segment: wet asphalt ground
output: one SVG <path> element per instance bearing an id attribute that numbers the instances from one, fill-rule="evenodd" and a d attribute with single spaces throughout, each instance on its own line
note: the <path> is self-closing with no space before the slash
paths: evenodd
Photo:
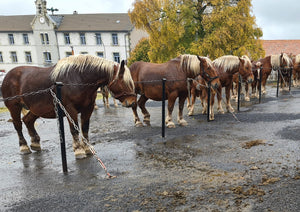
<path id="1" fill-rule="evenodd" d="M 151 115 L 151 127 L 134 128 L 132 110 L 120 107 L 115 108 L 111 102 L 111 108 L 104 108 L 101 100 L 97 100 L 99 109 L 94 111 L 91 119 L 90 138 L 99 156 L 106 166 L 110 174 L 117 177 L 113 179 L 107 179 L 105 172 L 93 156 L 82 160 L 76 160 L 72 150 L 71 138 L 66 120 L 65 121 L 67 151 L 68 173 L 64 174 L 62 169 L 57 121 L 48 119 L 38 119 L 36 127 L 41 139 L 42 151 L 20 156 L 17 136 L 9 117 L 9 112 L 0 113 L 0 148 L 0 211 L 279 211 L 300 211 L 300 134 L 300 89 L 292 88 L 292 92 L 281 92 L 276 99 L 276 89 L 269 86 L 261 104 L 255 98 L 249 103 L 242 102 L 241 112 L 235 114 L 238 121 L 230 114 L 215 114 L 215 121 L 207 122 L 206 116 L 202 115 L 199 99 L 196 104 L 194 117 L 188 117 L 186 107 L 184 111 L 185 118 L 189 125 L 185 127 L 178 126 L 174 129 L 166 129 L 166 138 L 161 138 L 161 102 L 148 102 L 146 105 Z M 174 109 L 173 118 L 176 124 L 177 108 Z M 26 131 L 26 139 L 30 140 Z"/>

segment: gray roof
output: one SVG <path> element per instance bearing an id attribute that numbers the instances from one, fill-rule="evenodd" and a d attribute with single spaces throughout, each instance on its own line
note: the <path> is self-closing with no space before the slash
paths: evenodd
<path id="1" fill-rule="evenodd" d="M 55 15 L 50 15 L 51 19 L 56 22 L 58 27 L 57 31 L 65 32 L 72 31 L 126 31 L 130 31 L 133 27 L 130 21 L 130 19 L 127 13 L 105 13 L 101 14 L 77 14 Z M 12 32 L 33 31 L 30 24 L 34 18 L 34 15 L 21 15 L 19 16 L 0 16 L 0 32 Z"/>
<path id="2" fill-rule="evenodd" d="M 34 15 L 21 15 L 19 16 L 0 16 L 0 31 L 5 32 L 25 32 L 32 31 L 31 23 L 34 18 Z"/>

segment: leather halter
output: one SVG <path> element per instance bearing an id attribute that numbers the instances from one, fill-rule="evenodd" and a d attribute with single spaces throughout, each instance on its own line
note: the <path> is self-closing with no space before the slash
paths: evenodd
<path id="1" fill-rule="evenodd" d="M 119 99 L 126 96 L 126 97 L 128 96 L 132 96 L 136 97 L 137 95 L 134 93 L 129 93 L 124 91 L 122 92 L 118 95 L 116 95 L 112 93 L 112 95 L 115 99 Z M 116 82 L 117 84 L 117 75 L 116 78 L 109 83 L 107 87 L 109 88 L 110 91 L 112 86 L 113 87 Z"/>
<path id="2" fill-rule="evenodd" d="M 220 77 L 218 76 L 212 77 L 206 72 L 204 66 L 202 65 L 204 64 L 200 62 L 200 71 L 202 68 L 202 72 L 201 76 L 204 80 L 205 78 L 205 77 L 209 79 L 207 80 L 209 84 L 214 80 Z"/>

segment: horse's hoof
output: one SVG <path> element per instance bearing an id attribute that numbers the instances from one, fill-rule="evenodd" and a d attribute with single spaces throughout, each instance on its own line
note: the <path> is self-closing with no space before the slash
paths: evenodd
<path id="1" fill-rule="evenodd" d="M 187 126 L 188 124 L 185 120 L 181 120 L 177 122 L 180 124 L 178 125 L 183 126 Z"/>
<path id="2" fill-rule="evenodd" d="M 189 111 L 188 114 L 188 116 L 193 116 L 194 115 L 193 111 Z"/>
<path id="3" fill-rule="evenodd" d="M 85 153 L 87 156 L 92 155 L 93 155 L 93 154 L 89 147 L 86 147 L 85 149 Z"/>
<path id="4" fill-rule="evenodd" d="M 249 97 L 245 97 L 245 101 L 249 102 L 250 100 L 250 98 Z"/>
<path id="5" fill-rule="evenodd" d="M 218 112 L 219 114 L 223 114 L 226 113 L 222 110 L 219 110 Z"/>
<path id="6" fill-rule="evenodd" d="M 77 149 L 76 151 L 75 149 L 74 155 L 75 153 L 75 158 L 78 159 L 82 159 L 87 157 L 85 150 L 81 149 Z"/>
<path id="7" fill-rule="evenodd" d="M 175 128 L 175 124 L 173 122 L 169 122 L 168 124 L 167 122 L 167 128 Z"/>
<path id="8" fill-rule="evenodd" d="M 151 126 L 150 121 L 145 121 L 144 119 L 144 123 L 148 126 Z"/>
<path id="9" fill-rule="evenodd" d="M 30 147 L 31 147 L 32 150 L 37 151 L 41 151 L 41 147 L 39 143 L 31 143 Z"/>
<path id="10" fill-rule="evenodd" d="M 138 120 L 135 124 L 136 127 L 143 127 L 143 124 L 139 121 Z"/>
<path id="11" fill-rule="evenodd" d="M 30 149 L 27 145 L 24 145 L 20 146 L 20 153 L 23 154 L 23 155 L 32 153 Z"/>

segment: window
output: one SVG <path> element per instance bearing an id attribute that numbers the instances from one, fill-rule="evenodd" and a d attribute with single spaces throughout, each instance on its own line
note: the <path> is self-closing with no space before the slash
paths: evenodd
<path id="1" fill-rule="evenodd" d="M 40 35 L 41 39 L 41 43 L 44 44 L 49 44 L 49 38 L 48 33 L 41 33 Z"/>
<path id="2" fill-rule="evenodd" d="M 49 44 L 49 40 L 48 33 L 45 33 L 46 43 Z"/>
<path id="3" fill-rule="evenodd" d="M 113 57 L 115 62 L 120 63 L 120 57 L 119 53 L 113 53 Z"/>
<path id="4" fill-rule="evenodd" d="M 66 44 L 70 44 L 70 37 L 69 33 L 64 33 L 65 43 Z"/>
<path id="5" fill-rule="evenodd" d="M 23 34 L 23 40 L 24 44 L 29 44 L 29 41 L 28 34 Z"/>
<path id="6" fill-rule="evenodd" d="M 0 63 L 3 63 L 3 59 L 2 52 L 0 52 Z"/>
<path id="7" fill-rule="evenodd" d="M 11 58 L 13 63 L 17 63 L 18 61 L 16 52 L 11 52 Z"/>
<path id="8" fill-rule="evenodd" d="M 13 34 L 8 34 L 9 40 L 9 42 L 12 46 L 15 42 L 14 43 L 14 38 Z"/>
<path id="9" fill-rule="evenodd" d="M 44 62 L 47 63 L 51 63 L 52 62 L 51 59 L 51 53 L 49 52 L 44 52 Z"/>
<path id="10" fill-rule="evenodd" d="M 25 52 L 25 59 L 27 63 L 32 63 L 32 61 L 31 52 Z"/>
<path id="11" fill-rule="evenodd" d="M 118 35 L 116 34 L 112 34 L 112 37 L 113 45 L 118 45 Z"/>
<path id="12" fill-rule="evenodd" d="M 72 56 L 72 52 L 66 52 L 66 57 Z"/>
<path id="13" fill-rule="evenodd" d="M 103 58 L 104 58 L 104 56 L 103 52 L 97 52 L 97 56 Z"/>
<path id="14" fill-rule="evenodd" d="M 95 35 L 96 37 L 96 41 L 97 45 L 102 45 L 101 33 L 100 35 L 100 33 L 96 33 Z"/>
<path id="15" fill-rule="evenodd" d="M 88 52 L 82 52 L 79 54 L 88 54 Z"/>
<path id="16" fill-rule="evenodd" d="M 80 33 L 80 40 L 82 45 L 86 45 L 86 42 L 85 33 Z"/>

